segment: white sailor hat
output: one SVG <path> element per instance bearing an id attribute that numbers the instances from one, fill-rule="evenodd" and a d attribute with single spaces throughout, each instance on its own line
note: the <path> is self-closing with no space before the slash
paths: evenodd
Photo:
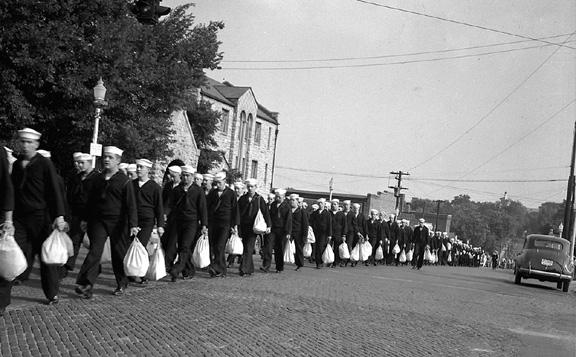
<path id="1" fill-rule="evenodd" d="M 275 198 L 275 194 L 273 193 L 269 193 L 268 196 L 268 198 Z"/>
<path id="2" fill-rule="evenodd" d="M 422 223 L 426 222 L 425 221 L 425 219 L 423 218 L 419 218 L 419 222 Z"/>
<path id="3" fill-rule="evenodd" d="M 298 201 L 299 203 L 303 203 L 304 201 L 304 197 L 298 197 Z"/>
<path id="4" fill-rule="evenodd" d="M 320 203 L 325 203 L 326 201 L 326 199 L 324 198 L 320 198 L 315 202 Z"/>
<path id="5" fill-rule="evenodd" d="M 351 200 L 345 200 L 344 199 L 343 204 L 351 204 Z"/>
<path id="6" fill-rule="evenodd" d="M 214 179 L 214 175 L 209 173 L 205 173 L 204 175 L 203 173 L 203 179 L 206 180 L 212 180 Z"/>
<path id="7" fill-rule="evenodd" d="M 282 196 L 284 196 L 286 193 L 286 189 L 280 188 L 276 188 L 274 192 L 279 195 Z"/>
<path id="8" fill-rule="evenodd" d="M 317 204 L 312 204 L 312 206 L 311 207 L 315 210 L 319 209 L 319 205 Z"/>
<path id="9" fill-rule="evenodd" d="M 168 171 L 179 174 L 183 171 L 182 170 L 180 166 L 170 166 L 169 168 L 168 166 Z"/>
<path id="10" fill-rule="evenodd" d="M 78 161 L 80 158 L 82 154 L 82 152 L 75 152 L 72 154 L 73 158 L 74 161 Z"/>
<path id="11" fill-rule="evenodd" d="M 33 129 L 29 128 L 25 128 L 23 129 L 18 131 L 18 135 L 20 139 L 22 139 L 39 140 L 42 134 L 39 132 Z"/>
<path id="12" fill-rule="evenodd" d="M 137 165 L 135 164 L 128 164 L 127 169 L 128 172 L 136 172 L 137 168 Z"/>
<path id="13" fill-rule="evenodd" d="M 138 165 L 149 168 L 152 168 L 153 164 L 152 161 L 151 161 L 147 159 L 140 159 L 136 160 L 136 165 Z"/>
<path id="14" fill-rule="evenodd" d="M 295 199 L 296 201 L 299 197 L 299 195 L 295 193 L 293 193 L 289 195 L 290 200 L 291 199 Z"/>
<path id="15" fill-rule="evenodd" d="M 371 209 L 370 212 L 372 213 L 379 214 L 379 211 L 376 209 Z"/>
<path id="16" fill-rule="evenodd" d="M 330 201 L 333 203 L 339 204 L 338 203 L 341 201 L 339 199 L 335 198 L 334 198 Z"/>
<path id="17" fill-rule="evenodd" d="M 247 179 L 246 178 L 245 183 L 246 185 L 257 186 L 257 179 L 251 178 Z"/>
<path id="18" fill-rule="evenodd" d="M 194 178 L 198 178 L 202 180 L 203 180 L 203 175 L 199 173 L 195 173 L 194 176 Z"/>
<path id="19" fill-rule="evenodd" d="M 51 153 L 49 151 L 41 149 L 42 150 L 37 150 L 37 153 L 46 158 L 51 158 Z"/>
<path id="20" fill-rule="evenodd" d="M 185 166 L 181 166 L 181 172 L 184 173 L 189 174 L 193 174 L 195 173 L 195 169 L 192 166 L 188 165 L 183 165 Z"/>
<path id="21" fill-rule="evenodd" d="M 92 156 L 90 154 L 86 153 L 81 153 L 78 159 L 75 160 L 78 161 L 90 161 L 92 160 Z"/>
<path id="22" fill-rule="evenodd" d="M 224 172 L 219 172 L 215 174 L 214 177 L 213 181 L 220 182 L 225 180 L 226 178 L 226 173 Z"/>
<path id="23" fill-rule="evenodd" d="M 123 162 L 119 164 L 119 169 L 127 170 L 125 169 L 127 169 L 129 164 L 127 163 L 123 163 Z"/>
<path id="24" fill-rule="evenodd" d="M 121 157 L 124 151 L 114 146 L 107 146 L 103 148 L 103 153 L 106 154 L 112 154 L 117 155 Z"/>
<path id="25" fill-rule="evenodd" d="M 240 181 L 235 181 L 237 182 L 234 182 L 233 186 L 237 188 L 241 188 L 240 189 L 244 188 L 245 184 Z"/>

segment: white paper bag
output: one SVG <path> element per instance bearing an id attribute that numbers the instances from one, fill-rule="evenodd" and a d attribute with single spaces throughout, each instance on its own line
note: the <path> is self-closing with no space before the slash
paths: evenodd
<path id="1" fill-rule="evenodd" d="M 315 243 L 315 236 L 313 230 L 311 226 L 309 226 L 308 229 L 307 242 L 310 243 Z"/>
<path id="2" fill-rule="evenodd" d="M 311 257 L 312 251 L 312 247 L 310 243 L 308 242 L 304 245 L 303 250 L 303 256 L 304 258 L 308 258 Z"/>
<path id="3" fill-rule="evenodd" d="M 41 249 L 41 258 L 43 263 L 53 265 L 64 265 L 67 261 L 69 257 L 68 252 L 68 244 L 65 239 L 71 240 L 70 239 L 67 234 L 59 231 L 55 229 L 50 235 L 43 243 Z"/>
<path id="4" fill-rule="evenodd" d="M 149 258 L 148 253 L 144 246 L 141 243 L 138 238 L 135 237 L 127 252 L 123 262 L 126 276 L 140 277 L 144 277 L 148 271 L 149 265 Z"/>
<path id="5" fill-rule="evenodd" d="M 404 249 L 402 249 L 402 250 L 399 257 L 399 262 L 401 263 L 405 263 L 407 260 L 407 256 Z"/>
<path id="6" fill-rule="evenodd" d="M 235 255 L 242 255 L 243 253 L 243 244 L 240 237 L 236 234 L 232 234 L 228 240 L 225 249 L 225 253 Z"/>
<path id="7" fill-rule="evenodd" d="M 153 254 L 150 260 L 150 264 L 148 270 L 146 274 L 146 278 L 153 281 L 159 280 L 166 276 L 167 274 L 165 266 L 165 258 L 164 253 L 159 243 L 155 243 L 155 249 Z"/>
<path id="8" fill-rule="evenodd" d="M 292 265 L 295 261 L 294 254 L 296 249 L 292 249 L 296 247 L 292 244 L 291 244 L 290 240 L 287 240 L 284 247 L 284 253 L 283 257 L 284 263 L 292 263 Z"/>
<path id="9" fill-rule="evenodd" d="M 100 261 L 101 265 L 103 263 L 108 263 L 112 261 L 111 250 L 110 239 L 111 238 L 107 237 L 102 253 Z"/>
<path id="10" fill-rule="evenodd" d="M 374 258 L 376 261 L 384 259 L 383 249 L 381 245 L 376 249 L 375 256 L 375 258 Z"/>
<path id="11" fill-rule="evenodd" d="M 27 261 L 24 254 L 12 235 L 4 234 L 0 238 L 0 277 L 8 281 L 11 281 L 24 272 L 27 268 Z"/>
<path id="12" fill-rule="evenodd" d="M 327 244 L 326 248 L 323 253 L 322 256 L 322 262 L 325 264 L 332 264 L 334 261 L 334 253 L 331 245 L 329 244 Z"/>
<path id="13" fill-rule="evenodd" d="M 207 234 L 203 234 L 198 240 L 195 246 L 192 257 L 192 261 L 195 267 L 202 269 L 210 265 L 210 250 L 208 236 Z"/>
<path id="14" fill-rule="evenodd" d="M 339 252 L 340 259 L 350 259 L 351 257 L 351 255 L 349 251 L 348 245 L 344 242 L 345 243 L 341 243 L 338 248 Z"/>

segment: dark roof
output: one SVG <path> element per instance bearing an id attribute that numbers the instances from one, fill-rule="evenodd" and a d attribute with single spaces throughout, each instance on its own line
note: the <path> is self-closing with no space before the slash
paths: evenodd
<path id="1" fill-rule="evenodd" d="M 296 193 L 303 197 L 305 196 L 313 198 L 320 198 L 322 197 L 328 199 L 330 195 L 330 192 L 316 191 L 303 190 L 292 188 L 287 188 L 287 195 L 292 193 Z M 343 193 L 339 193 L 333 192 L 332 195 L 333 198 L 357 200 L 364 202 L 366 201 L 366 196 L 362 195 Z"/>
<path id="2" fill-rule="evenodd" d="M 258 108 L 257 117 L 273 123 L 278 125 L 277 114 L 278 113 L 273 113 L 271 112 L 263 106 L 259 104 L 258 103 Z"/>
<path id="3" fill-rule="evenodd" d="M 546 239 L 552 241 L 564 243 L 569 243 L 569 241 L 561 237 L 552 236 L 548 235 L 536 234 L 531 234 L 527 236 L 528 241 L 529 240 L 542 239 Z"/>
<path id="4" fill-rule="evenodd" d="M 228 82 L 221 83 L 207 76 L 205 83 L 201 88 L 202 94 L 218 101 L 232 106 L 236 106 L 238 99 L 251 88 L 249 87 L 243 87 L 235 86 Z M 278 125 L 277 113 L 271 111 L 258 103 L 257 117 L 272 123 Z"/>
<path id="5" fill-rule="evenodd" d="M 206 82 L 201 88 L 202 94 L 231 106 L 235 105 L 225 97 L 220 92 L 216 87 L 222 86 L 222 84 L 206 76 Z"/>

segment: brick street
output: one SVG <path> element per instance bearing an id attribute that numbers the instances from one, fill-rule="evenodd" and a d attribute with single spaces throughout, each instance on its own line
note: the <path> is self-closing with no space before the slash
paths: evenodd
<path id="1" fill-rule="evenodd" d="M 345 356 L 349 355 L 436 356 L 576 356 L 576 298 L 573 285 L 567 295 L 555 289 L 555 285 L 531 280 L 521 286 L 514 285 L 511 271 L 493 271 L 487 268 L 425 267 L 421 271 L 389 266 L 322 269 L 305 268 L 296 273 L 290 264 L 282 274 L 256 272 L 253 277 L 240 277 L 234 267 L 226 278 L 209 278 L 205 272 L 198 272 L 193 280 L 171 283 L 167 281 L 152 282 L 146 287 L 130 287 L 124 297 L 111 296 L 114 285 L 110 264 L 105 264 L 92 300 L 78 299 L 73 292 L 75 273 L 64 279 L 58 305 L 45 307 L 36 268 L 31 281 L 13 289 L 13 302 L 0 322 L 0 355 L 5 356 L 130 356 L 134 355 L 201 356 Z"/>

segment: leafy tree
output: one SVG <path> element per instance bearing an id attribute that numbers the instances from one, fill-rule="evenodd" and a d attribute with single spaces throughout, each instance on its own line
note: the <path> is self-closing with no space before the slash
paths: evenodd
<path id="1" fill-rule="evenodd" d="M 117 145 L 125 150 L 128 160 L 137 157 L 162 158 L 169 154 L 170 136 L 171 132 L 169 118 L 171 111 L 188 107 L 194 100 L 193 88 L 201 85 L 205 78 L 203 69 L 216 69 L 222 59 L 217 38 L 218 31 L 224 27 L 222 22 L 213 22 L 203 25 L 194 25 L 194 16 L 189 12 L 191 4 L 178 7 L 155 27 L 142 25 L 130 14 L 128 1 L 108 0 L 48 0 L 44 1 L 23 0 L 16 2 L 0 2 L 0 141 L 8 142 L 14 138 L 15 131 L 27 125 L 42 132 L 42 147 L 52 151 L 56 165 L 69 167 L 71 152 L 88 150 L 94 124 L 93 89 L 99 77 L 104 79 L 109 104 L 102 116 L 99 143 Z"/>
<path id="2" fill-rule="evenodd" d="M 200 156 L 198 161 L 197 170 L 200 172 L 207 172 L 221 163 L 224 157 L 224 153 L 217 149 L 217 143 L 214 136 L 218 129 L 221 113 L 213 110 L 209 101 L 200 100 L 202 101 L 194 101 L 191 105 L 187 113 L 189 121 L 191 125 L 194 137 L 200 151 Z"/>

